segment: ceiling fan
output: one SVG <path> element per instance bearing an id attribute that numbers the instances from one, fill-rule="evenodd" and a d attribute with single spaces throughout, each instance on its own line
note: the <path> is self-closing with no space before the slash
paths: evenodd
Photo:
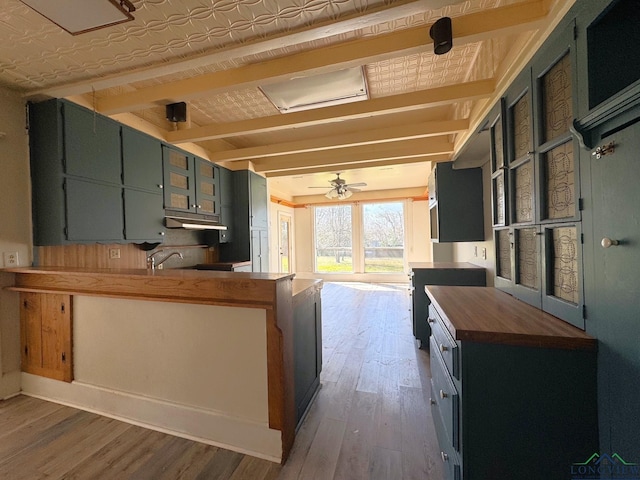
<path id="1" fill-rule="evenodd" d="M 345 180 L 340 178 L 340 174 L 338 171 L 335 179 L 329 180 L 332 188 L 324 195 L 330 199 L 346 199 L 352 196 L 352 193 L 361 191 L 358 187 L 368 186 L 363 182 L 355 183 L 351 184 L 347 184 Z M 308 188 L 325 188 L 327 187 L 311 186 Z"/>

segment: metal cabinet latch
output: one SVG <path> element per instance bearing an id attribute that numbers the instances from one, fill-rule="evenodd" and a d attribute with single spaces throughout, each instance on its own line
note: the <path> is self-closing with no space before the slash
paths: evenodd
<path id="1" fill-rule="evenodd" d="M 613 141 L 605 145 L 599 146 L 596 148 L 592 154 L 596 159 L 600 159 L 602 157 L 615 151 L 615 145 Z"/>

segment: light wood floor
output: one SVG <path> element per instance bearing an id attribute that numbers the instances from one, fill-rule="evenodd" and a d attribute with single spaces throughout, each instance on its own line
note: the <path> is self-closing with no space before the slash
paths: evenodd
<path id="1" fill-rule="evenodd" d="M 427 353 L 416 348 L 411 331 L 407 286 L 354 283 L 326 283 L 323 292 L 323 360 L 322 387 L 297 435 L 291 455 L 285 466 L 145 429 L 97 415 L 24 396 L 19 396 L 0 403 L 0 480 L 69 479 L 138 479 L 161 480 L 193 479 L 204 480 L 224 479 L 243 480 L 343 479 L 348 480 L 368 479 L 397 480 L 404 479 L 441 480 L 442 474 L 434 429 L 428 405 L 429 387 L 429 359 Z"/>

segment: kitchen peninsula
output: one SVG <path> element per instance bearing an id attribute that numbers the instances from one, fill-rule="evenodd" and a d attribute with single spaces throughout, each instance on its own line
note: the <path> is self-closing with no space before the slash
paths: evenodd
<path id="1" fill-rule="evenodd" d="M 36 396 L 279 462 L 284 462 L 293 443 L 300 405 L 296 396 L 294 358 L 299 358 L 294 339 L 299 326 L 311 322 L 309 331 L 319 331 L 321 282 L 294 280 L 291 274 L 267 274 L 189 270 L 97 269 L 34 267 L 7 270 L 16 276 L 11 290 L 20 292 L 23 368 L 22 388 L 25 394 Z M 293 309 L 299 299 L 316 304 L 311 308 L 295 310 L 313 313 L 302 318 Z M 308 351 L 309 359 L 319 377 L 318 352 Z M 68 371 L 66 375 L 45 375 L 57 366 Z M 305 402 L 309 404 L 313 397 L 305 390 Z M 60 327 L 66 317 L 69 328 Z M 321 349 L 319 335 L 315 347 Z M 49 357 L 55 365 L 46 365 Z"/>

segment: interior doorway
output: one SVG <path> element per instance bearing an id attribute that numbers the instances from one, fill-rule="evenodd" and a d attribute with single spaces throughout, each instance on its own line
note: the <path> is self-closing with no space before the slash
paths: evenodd
<path id="1" fill-rule="evenodd" d="M 291 258 L 291 216 L 281 212 L 278 213 L 279 233 L 279 273 L 292 273 Z"/>

